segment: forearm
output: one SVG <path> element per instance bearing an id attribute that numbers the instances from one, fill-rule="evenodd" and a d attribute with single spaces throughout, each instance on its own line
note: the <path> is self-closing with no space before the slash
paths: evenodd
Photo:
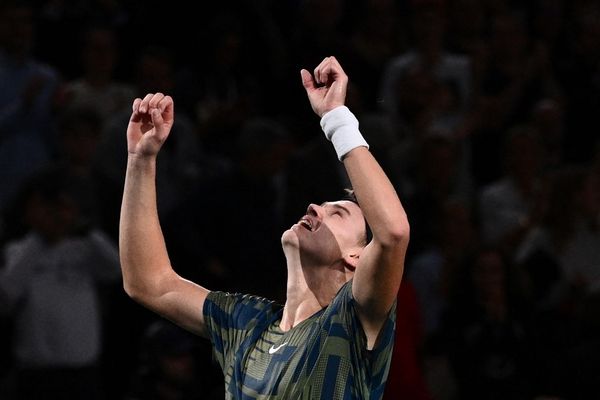
<path id="1" fill-rule="evenodd" d="M 368 144 L 360 133 L 358 120 L 346 106 L 335 108 L 323 115 L 320 123 L 327 139 L 331 141 L 339 160 L 343 161 L 358 201 L 365 216 L 372 230 L 374 239 L 385 244 L 395 241 L 403 235 L 407 233 L 408 225 L 405 212 L 390 181 L 368 149 Z"/>
<path id="2" fill-rule="evenodd" d="M 156 201 L 156 188 L 155 184 L 156 162 L 155 158 L 145 158 L 130 156 L 128 161 L 121 212 L 119 232 L 119 252 L 125 290 L 133 297 L 146 296 L 160 296 L 163 289 L 161 283 L 173 275 L 158 217 Z"/>
<path id="3" fill-rule="evenodd" d="M 341 108 L 335 114 L 325 115 L 322 119 L 321 124 L 327 137 L 331 139 L 339 159 L 343 161 L 361 210 L 373 233 L 373 239 L 361 252 L 359 262 L 354 276 L 353 295 L 357 302 L 357 309 L 367 335 L 372 339 L 376 336 L 395 298 L 402 278 L 405 255 L 409 239 L 409 226 L 406 214 L 392 184 L 368 148 L 358 129 L 358 123 L 350 113 Z"/>

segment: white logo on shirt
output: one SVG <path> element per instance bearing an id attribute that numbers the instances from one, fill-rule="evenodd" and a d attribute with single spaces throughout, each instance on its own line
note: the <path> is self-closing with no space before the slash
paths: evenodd
<path id="1" fill-rule="evenodd" d="M 268 349 L 269 354 L 273 354 L 275 353 L 284 346 L 288 344 L 288 342 L 286 342 L 282 344 L 276 347 L 274 347 L 273 345 Z"/>

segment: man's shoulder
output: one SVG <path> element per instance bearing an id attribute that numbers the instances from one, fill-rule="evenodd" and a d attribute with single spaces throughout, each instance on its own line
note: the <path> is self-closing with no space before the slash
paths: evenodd
<path id="1" fill-rule="evenodd" d="M 352 290 L 352 278 L 339 288 L 336 294 L 332 300 L 324 309 L 324 312 L 320 316 L 321 319 L 328 319 L 335 315 L 351 312 L 353 299 Z"/>
<path id="2" fill-rule="evenodd" d="M 244 305 L 259 306 L 257 307 L 266 306 L 271 306 L 275 307 L 280 306 L 278 303 L 265 297 L 253 294 L 244 293 L 238 292 L 220 291 L 212 291 L 208 294 L 207 299 L 208 300 L 218 303 L 222 302 L 240 304 Z"/>
<path id="3" fill-rule="evenodd" d="M 283 306 L 272 300 L 257 295 L 219 291 L 211 291 L 207 296 L 204 307 L 204 314 L 210 316 L 220 318 L 227 316 L 238 324 L 244 326 L 248 324 L 253 320 L 261 318 L 261 315 L 267 317 L 276 313 L 283 309 Z"/>

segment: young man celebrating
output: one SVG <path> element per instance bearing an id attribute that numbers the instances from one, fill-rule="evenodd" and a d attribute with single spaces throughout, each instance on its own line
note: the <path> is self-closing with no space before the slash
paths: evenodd
<path id="1" fill-rule="evenodd" d="M 287 263 L 287 298 L 283 307 L 271 301 L 253 296 L 210 291 L 177 275 L 171 267 L 156 211 L 155 171 L 157 155 L 173 124 L 174 107 L 172 98 L 159 93 L 136 99 L 127 132 L 129 154 L 120 224 L 120 252 L 125 290 L 135 300 L 186 329 L 209 338 L 213 344 L 216 358 L 225 373 L 226 399 L 381 399 L 391 358 L 395 325 L 395 301 L 401 280 L 409 235 L 409 225 L 403 208 L 392 185 L 368 149 L 368 145 L 358 130 L 358 121 L 344 105 L 348 79 L 335 57 L 326 57 L 311 74 L 304 69 L 300 72 L 312 109 L 321 119 L 321 125 L 326 136 L 332 143 L 349 176 L 357 202 L 345 200 L 309 205 L 306 214 L 282 235 L 282 245 Z M 368 244 L 366 220 L 371 229 L 373 238 Z"/>

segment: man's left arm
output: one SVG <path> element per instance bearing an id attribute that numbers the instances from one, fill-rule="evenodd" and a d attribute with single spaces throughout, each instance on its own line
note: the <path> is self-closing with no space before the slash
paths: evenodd
<path id="1" fill-rule="evenodd" d="M 344 164 L 359 204 L 373 234 L 373 238 L 360 255 L 353 281 L 352 293 L 357 305 L 357 311 L 368 341 L 369 349 L 374 346 L 380 331 L 396 298 L 401 282 L 410 229 L 406 214 L 393 186 L 380 166 L 368 149 L 368 145 L 358 130 L 358 122 L 352 113 L 344 106 L 347 88 L 348 78 L 338 61 L 333 57 L 327 57 L 315 68 L 313 76 L 306 70 L 301 71 L 303 84 L 315 113 L 321 117 L 321 125 L 327 138 L 331 141 L 339 158 Z"/>
<path id="2" fill-rule="evenodd" d="M 364 215 L 372 230 L 373 238 L 360 255 L 353 281 L 353 296 L 356 302 L 358 314 L 369 343 L 369 348 L 373 348 L 380 330 L 388 315 L 390 309 L 397 296 L 403 273 L 405 256 L 409 239 L 409 224 L 403 207 L 391 183 L 373 156 L 366 147 L 358 147 L 350 151 L 343 159 L 343 162 Z"/>

